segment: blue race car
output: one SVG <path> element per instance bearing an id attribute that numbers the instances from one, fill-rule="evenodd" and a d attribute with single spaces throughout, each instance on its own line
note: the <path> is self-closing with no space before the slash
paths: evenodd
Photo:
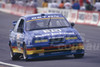
<path id="1" fill-rule="evenodd" d="M 65 17 L 63 15 L 59 14 L 32 14 L 34 15 L 29 15 L 21 17 L 18 21 L 13 22 L 14 28 L 11 32 L 9 36 L 10 36 L 9 42 L 10 52 L 12 60 L 17 60 L 21 58 L 22 57 L 26 60 L 39 58 L 55 56 L 61 56 L 70 55 L 74 55 L 75 58 L 82 58 L 84 55 L 84 49 L 83 42 L 81 38 L 79 33 L 78 32 L 74 27 L 73 29 L 74 23 L 69 23 Z"/>

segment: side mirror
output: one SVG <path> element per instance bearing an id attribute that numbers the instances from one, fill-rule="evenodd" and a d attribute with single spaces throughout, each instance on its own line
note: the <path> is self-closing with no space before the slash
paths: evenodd
<path id="1" fill-rule="evenodd" d="M 75 25 L 75 23 L 71 23 L 71 26 L 74 27 Z"/>
<path id="2" fill-rule="evenodd" d="M 15 26 L 17 22 L 18 21 L 14 21 L 13 24 L 13 26 Z"/>
<path id="3" fill-rule="evenodd" d="M 22 27 L 19 27 L 17 30 L 17 32 L 23 33 L 24 31 Z"/>

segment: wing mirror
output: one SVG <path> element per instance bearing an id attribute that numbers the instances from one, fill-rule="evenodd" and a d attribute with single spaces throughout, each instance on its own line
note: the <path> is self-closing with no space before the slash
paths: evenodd
<path id="1" fill-rule="evenodd" d="M 71 26 L 74 27 L 75 25 L 75 23 L 71 23 Z"/>
<path id="2" fill-rule="evenodd" d="M 13 26 L 15 26 L 17 22 L 18 21 L 14 21 L 13 24 Z"/>

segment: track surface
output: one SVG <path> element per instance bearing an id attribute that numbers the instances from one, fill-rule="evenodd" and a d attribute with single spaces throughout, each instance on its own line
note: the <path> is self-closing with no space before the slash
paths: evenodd
<path id="1" fill-rule="evenodd" d="M 13 64 L 20 65 L 26 67 L 100 67 L 100 27 L 90 26 L 84 25 L 80 25 L 76 24 L 75 27 L 81 34 L 83 38 L 85 43 L 84 42 L 86 52 L 85 55 L 85 57 L 80 59 L 74 59 L 73 56 L 69 56 L 65 58 L 61 57 L 55 58 L 44 59 L 29 61 L 27 62 L 23 60 L 16 61 L 12 61 L 10 58 L 8 43 L 9 39 L 9 32 L 10 34 L 9 30 L 12 29 L 12 21 L 17 20 L 18 20 L 19 16 L 15 16 L 15 15 L 8 14 L 1 12 L 0 13 L 0 61 Z"/>

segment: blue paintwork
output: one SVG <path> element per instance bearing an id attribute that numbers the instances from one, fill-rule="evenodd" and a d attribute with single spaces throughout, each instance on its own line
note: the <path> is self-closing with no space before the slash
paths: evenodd
<path id="1" fill-rule="evenodd" d="M 63 45 L 67 45 L 75 43 L 83 43 L 83 42 L 80 35 L 76 29 L 70 26 L 65 28 L 60 28 L 46 29 L 39 30 L 29 31 L 25 31 L 24 29 L 24 33 L 20 33 L 13 31 L 11 33 L 9 38 L 12 44 L 12 46 L 18 46 L 17 42 L 20 42 L 20 46 L 18 47 L 22 47 L 23 42 L 25 42 L 27 48 L 40 47 L 52 46 Z M 50 38 L 54 38 L 53 37 L 57 38 L 61 37 L 65 38 L 64 39 L 64 43 L 56 44 L 48 44 L 50 43 L 49 40 Z M 38 14 L 34 15 L 30 15 L 22 17 L 20 18 L 25 20 L 25 23 L 28 23 L 26 21 L 32 20 L 32 16 L 33 17 L 41 16 L 41 14 Z M 70 52 L 62 52 L 58 54 L 57 53 L 52 55 L 50 54 L 49 54 L 45 56 L 61 55 L 66 54 L 64 55 L 69 54 L 74 54 Z M 36 40 L 40 40 L 41 39 L 42 40 L 47 39 L 48 41 L 49 42 L 36 43 L 33 42 Z M 47 16 L 52 15 L 50 16 L 55 15 L 56 15 L 60 17 L 62 17 L 66 18 L 60 14 L 44 14 Z M 77 37 L 77 39 L 67 40 L 65 40 L 66 37 Z M 47 32 L 43 31 L 45 30 L 50 30 L 48 31 L 53 30 L 59 30 L 61 31 Z M 84 49 L 83 51 L 77 52 L 76 53 L 76 54 L 80 53 L 84 53 Z M 30 58 L 33 56 L 31 55 L 28 57 Z M 19 23 L 18 21 L 16 25 Z M 56 35 L 53 35 L 54 34 Z"/>

